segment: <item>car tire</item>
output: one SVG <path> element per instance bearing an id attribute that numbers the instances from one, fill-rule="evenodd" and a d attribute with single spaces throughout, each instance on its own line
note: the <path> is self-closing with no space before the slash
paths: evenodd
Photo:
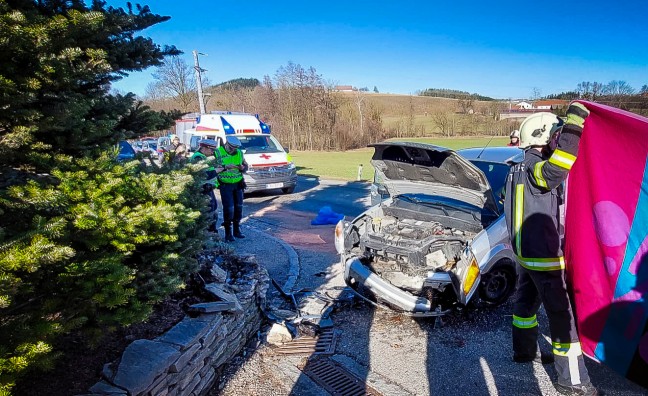
<path id="1" fill-rule="evenodd" d="M 509 297 L 513 294 L 516 284 L 516 275 L 515 268 L 507 261 L 497 263 L 489 272 L 483 275 L 479 287 L 479 293 L 480 299 L 484 302 L 494 306 L 500 305 L 507 301 Z"/>
<path id="2" fill-rule="evenodd" d="M 282 192 L 285 194 L 292 194 L 294 192 L 295 188 L 295 186 L 290 186 L 292 187 L 286 187 L 282 188 Z"/>

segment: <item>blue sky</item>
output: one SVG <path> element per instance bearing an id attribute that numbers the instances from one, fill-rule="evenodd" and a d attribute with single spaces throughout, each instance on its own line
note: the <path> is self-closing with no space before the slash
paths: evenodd
<path id="1" fill-rule="evenodd" d="M 382 92 L 408 94 L 428 88 L 456 89 L 498 98 L 528 98 L 536 88 L 543 95 L 576 89 L 578 82 L 624 80 L 637 90 L 648 83 L 648 0 L 584 1 L 444 1 L 285 1 L 183 1 L 162 0 L 146 2 L 154 13 L 171 16 L 171 20 L 141 32 L 159 44 L 171 44 L 183 51 L 186 62 L 193 65 L 192 49 L 208 55 L 200 57 L 200 63 L 212 84 L 240 77 L 262 79 L 264 75 L 273 76 L 279 68 L 291 61 L 306 68 L 313 66 L 324 79 L 336 85 L 377 88 Z M 120 90 L 143 94 L 154 69 L 131 75 L 113 86 Z M 125 7 L 126 2 L 112 0 L 108 4 Z"/>

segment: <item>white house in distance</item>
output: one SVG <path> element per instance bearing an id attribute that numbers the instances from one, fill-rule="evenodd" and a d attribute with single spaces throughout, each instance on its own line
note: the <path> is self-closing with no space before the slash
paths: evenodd
<path id="1" fill-rule="evenodd" d="M 523 101 L 516 103 L 514 106 L 515 109 L 520 110 L 528 110 L 533 109 L 533 104 L 530 103 L 525 101 Z"/>

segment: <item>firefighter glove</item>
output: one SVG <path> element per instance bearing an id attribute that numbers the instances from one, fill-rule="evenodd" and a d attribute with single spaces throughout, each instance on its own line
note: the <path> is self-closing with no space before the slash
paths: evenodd
<path id="1" fill-rule="evenodd" d="M 588 109 L 582 104 L 577 102 L 572 102 L 568 108 L 566 114 L 567 118 L 565 124 L 568 125 L 573 125 L 583 129 L 585 119 L 590 113 Z"/>

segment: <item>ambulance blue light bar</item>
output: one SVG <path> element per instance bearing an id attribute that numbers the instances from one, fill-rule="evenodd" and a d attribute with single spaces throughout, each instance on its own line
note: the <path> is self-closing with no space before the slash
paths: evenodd
<path id="1" fill-rule="evenodd" d="M 221 116 L 221 120 L 224 130 L 225 134 L 227 135 L 231 134 L 235 134 L 236 132 L 234 128 Z"/>
<path id="2" fill-rule="evenodd" d="M 265 134 L 270 134 L 271 132 L 271 130 L 270 125 L 266 124 L 263 122 L 259 120 L 260 125 L 262 133 Z"/>

